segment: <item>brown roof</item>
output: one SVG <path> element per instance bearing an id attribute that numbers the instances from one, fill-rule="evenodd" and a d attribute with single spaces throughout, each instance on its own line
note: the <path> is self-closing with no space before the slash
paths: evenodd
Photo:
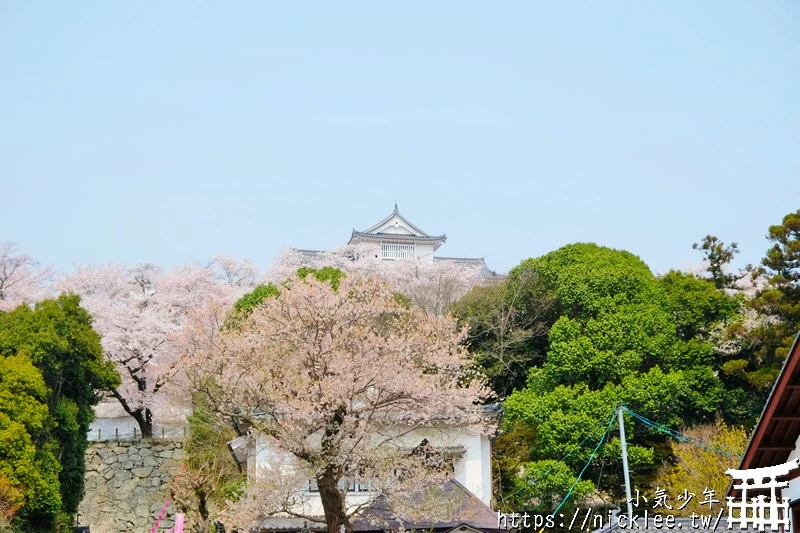
<path id="1" fill-rule="evenodd" d="M 353 530 L 359 533 L 366 533 L 401 530 L 421 530 L 445 533 L 457 528 L 469 528 L 488 533 L 513 533 L 514 530 L 498 529 L 498 514 L 453 478 L 444 483 L 440 496 L 442 507 L 446 507 L 451 513 L 451 518 L 446 521 L 438 521 L 430 519 L 422 519 L 405 521 L 398 518 L 385 497 L 380 496 L 352 519 Z M 305 528 L 311 533 L 322 533 L 327 529 L 322 516 L 317 522 L 295 517 L 270 517 L 262 519 L 257 529 L 258 533 L 278 533 L 301 532 Z M 427 504 L 437 504 L 438 500 Z"/>
<path id="2" fill-rule="evenodd" d="M 442 487 L 442 498 L 448 500 L 442 504 L 452 511 L 450 520 L 444 521 L 436 521 L 427 519 L 405 520 L 399 519 L 392 510 L 386 498 L 380 497 L 372 504 L 353 520 L 353 527 L 355 531 L 364 533 L 374 531 L 397 530 L 401 529 L 410 530 L 431 530 L 446 531 L 463 526 L 490 533 L 495 533 L 499 532 L 508 533 L 508 529 L 498 529 L 498 514 L 479 499 L 455 479 L 449 479 Z"/>
<path id="3" fill-rule="evenodd" d="M 740 466 L 739 470 L 778 465 L 787 461 L 800 434 L 800 334 L 798 334 L 790 352 L 785 361 L 751 437 Z"/>

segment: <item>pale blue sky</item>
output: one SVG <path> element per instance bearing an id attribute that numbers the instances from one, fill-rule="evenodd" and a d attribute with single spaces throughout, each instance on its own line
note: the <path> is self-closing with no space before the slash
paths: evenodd
<path id="1" fill-rule="evenodd" d="M 0 2 L 0 240 L 13 240 L 43 262 L 67 269 L 71 262 L 148 261 L 171 265 L 220 253 L 249 257 L 264 268 L 282 246 L 328 249 L 346 242 L 353 227 L 364 229 L 390 212 L 396 200 L 402 213 L 429 233 L 448 233 L 442 255 L 484 256 L 499 271 L 573 241 L 591 241 L 633 251 L 658 272 L 699 260 L 690 245 L 709 232 L 741 244 L 741 263 L 758 261 L 766 248 L 765 230 L 800 205 L 800 4 L 794 1 L 484 2 L 215 2 Z"/>

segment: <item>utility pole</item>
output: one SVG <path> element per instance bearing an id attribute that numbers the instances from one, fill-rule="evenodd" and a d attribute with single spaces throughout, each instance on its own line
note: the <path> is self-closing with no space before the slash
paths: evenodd
<path id="1" fill-rule="evenodd" d="M 618 409 L 618 418 L 620 433 L 621 446 L 624 476 L 627 502 L 628 517 L 629 521 L 633 515 L 631 490 L 627 452 L 627 448 L 624 425 L 623 412 L 623 406 L 621 403 Z"/>

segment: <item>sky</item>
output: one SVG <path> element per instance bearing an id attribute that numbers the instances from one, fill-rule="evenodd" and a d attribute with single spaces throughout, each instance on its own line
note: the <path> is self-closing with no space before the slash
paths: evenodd
<path id="1" fill-rule="evenodd" d="M 572 242 L 592 242 L 637 253 L 656 273 L 697 263 L 702 257 L 690 245 L 710 233 L 742 248 L 736 264 L 757 263 L 767 249 L 766 229 L 800 207 L 800 4 L 791 0 L 675 2 L 317 2 L 0 2 L 0 241 L 13 241 L 41 262 L 67 270 L 72 263 L 149 262 L 170 266 L 223 254 L 249 258 L 265 270 L 282 247 L 330 249 L 348 242 L 352 228 L 363 230 L 390 213 L 396 201 L 402 214 L 429 234 L 448 234 L 440 255 L 483 257 L 500 272 Z"/>

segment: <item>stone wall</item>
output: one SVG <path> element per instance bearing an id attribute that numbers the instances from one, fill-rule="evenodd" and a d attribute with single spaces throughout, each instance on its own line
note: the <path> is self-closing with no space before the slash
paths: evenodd
<path id="1" fill-rule="evenodd" d="M 148 532 L 161 512 L 169 495 L 168 483 L 177 476 L 182 456 L 182 441 L 156 439 L 152 440 L 91 442 L 86 453 L 85 495 L 79 509 L 78 524 L 90 526 L 92 533 Z M 161 532 L 172 526 L 174 507 L 169 505 L 165 518 L 160 521 L 157 531 Z"/>

